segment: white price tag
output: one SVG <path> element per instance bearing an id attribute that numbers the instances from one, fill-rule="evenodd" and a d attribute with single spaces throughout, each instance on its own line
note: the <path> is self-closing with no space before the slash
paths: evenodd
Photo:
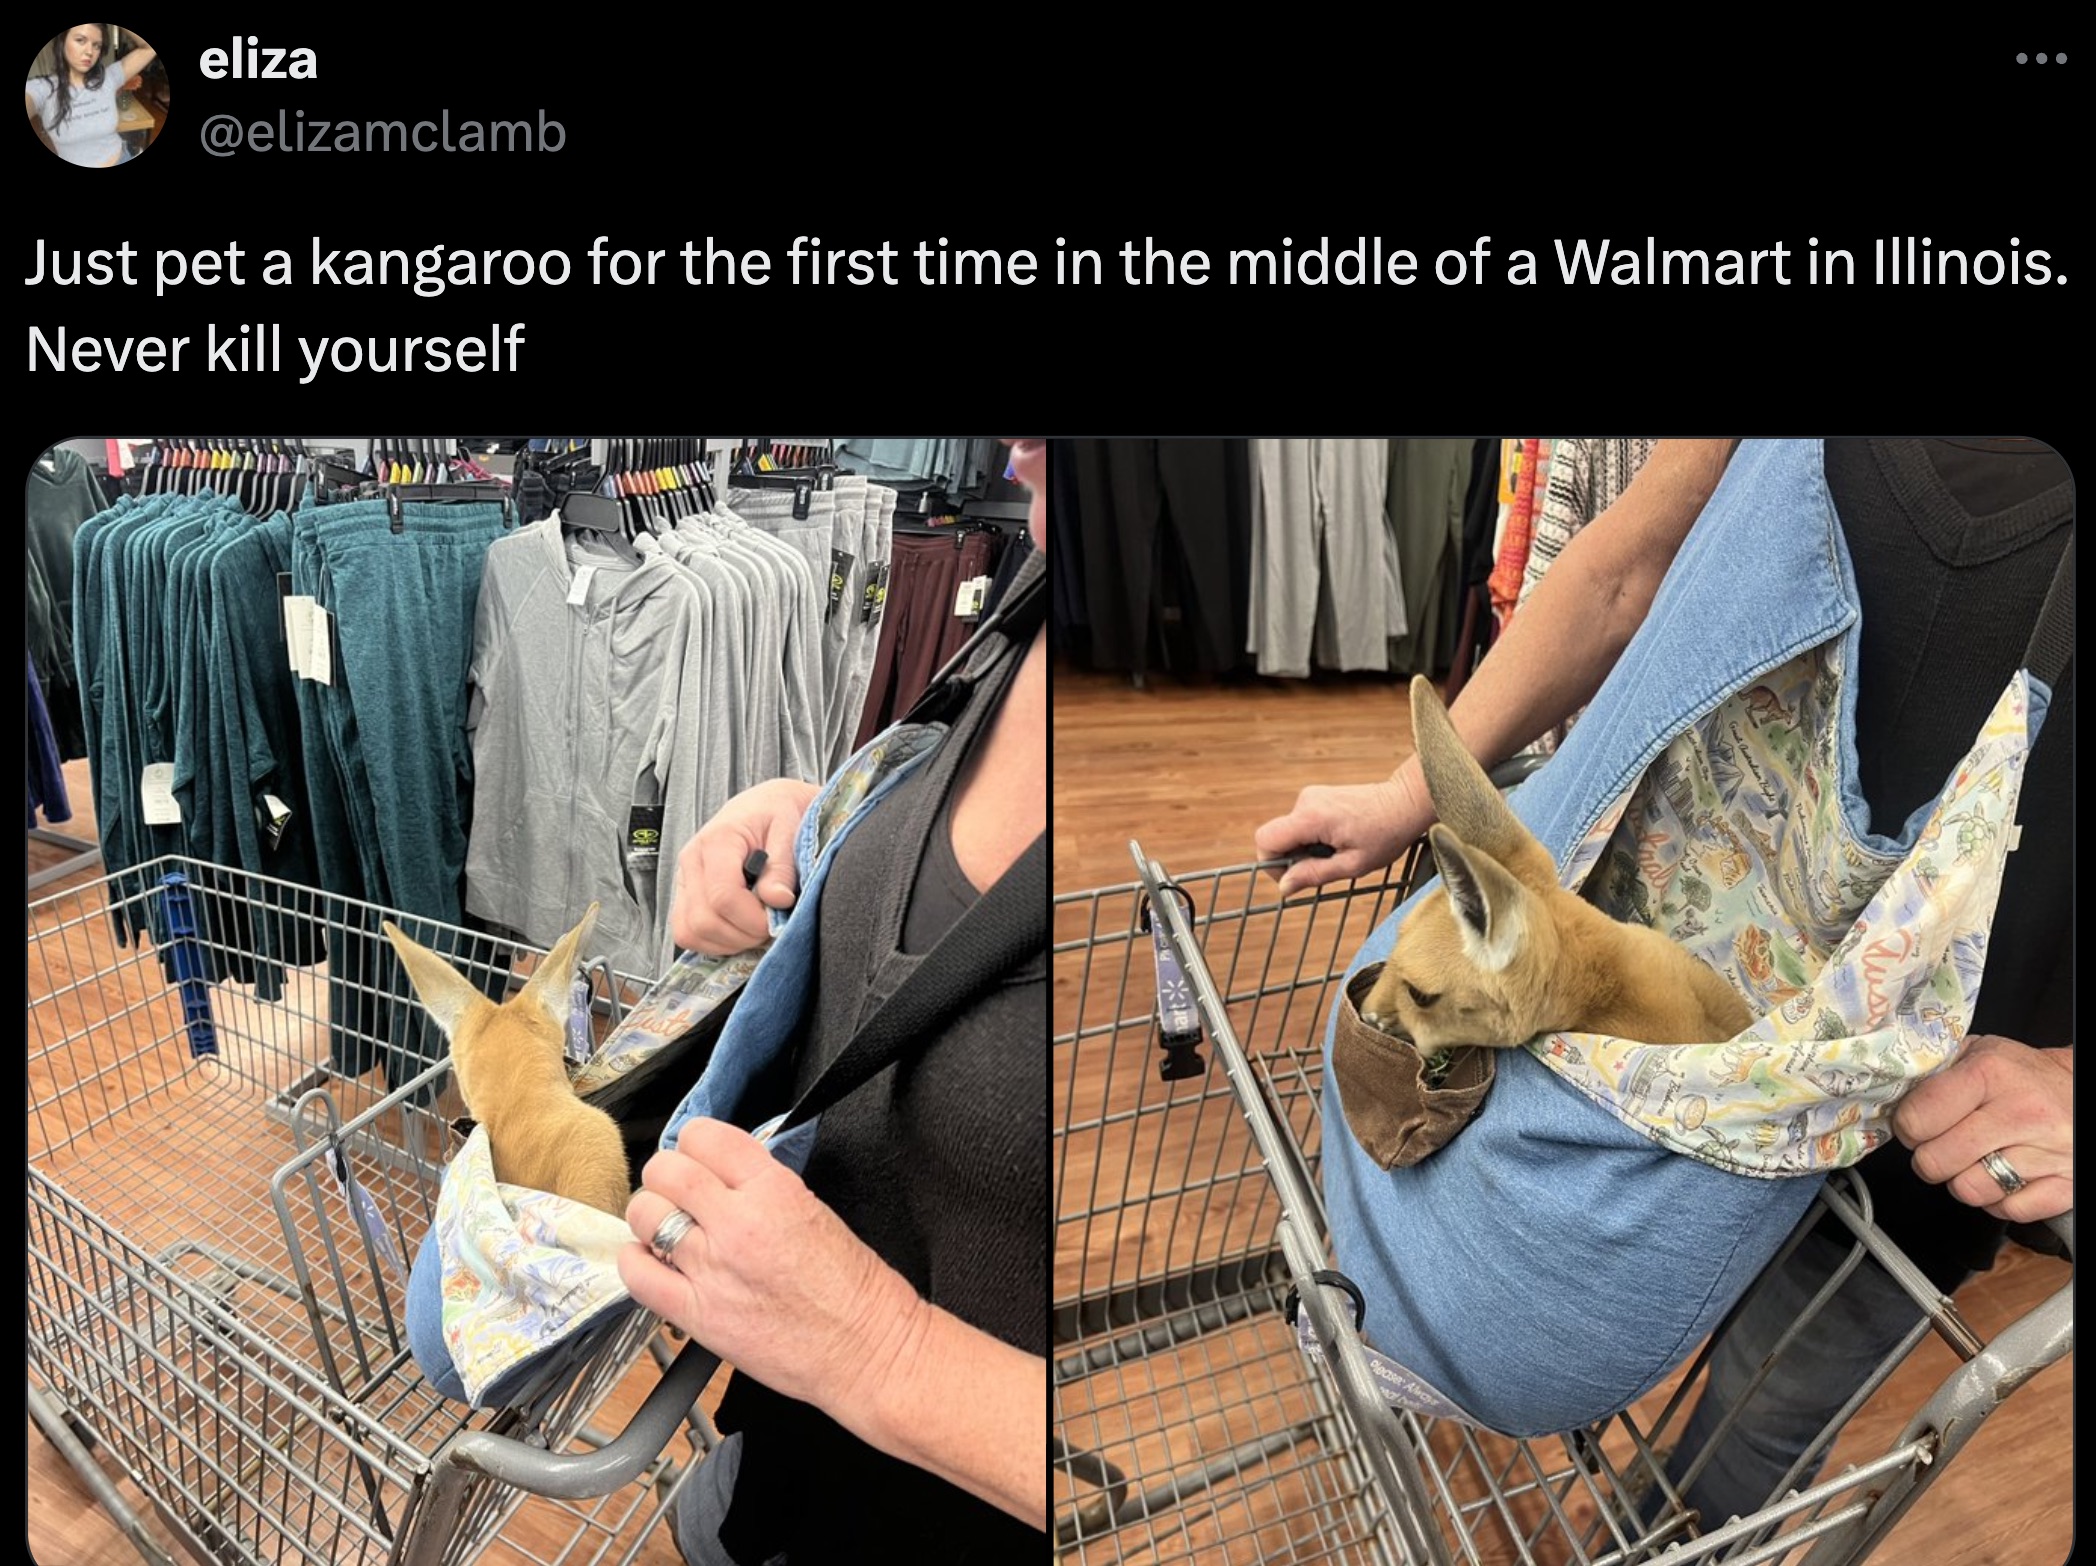
<path id="1" fill-rule="evenodd" d="M 308 677 L 328 685 L 333 685 L 332 644 L 332 628 L 335 620 L 330 612 L 316 605 L 311 616 L 311 635 L 305 661 L 305 666 Z"/>
<path id="2" fill-rule="evenodd" d="M 182 819 L 179 803 L 173 794 L 174 763 L 151 763 L 143 769 L 141 780 L 141 797 L 143 820 L 150 825 L 178 825 Z"/>
<path id="3" fill-rule="evenodd" d="M 594 564 L 584 564 L 576 567 L 571 587 L 566 597 L 566 603 L 570 605 L 585 605 L 587 601 L 588 591 L 597 568 Z"/>
<path id="4" fill-rule="evenodd" d="M 257 825 L 265 847 L 274 850 L 280 846 L 286 829 L 293 815 L 291 808 L 275 794 L 264 792 L 256 812 Z"/>
<path id="5" fill-rule="evenodd" d="M 292 594 L 283 599 L 290 668 L 299 678 L 307 678 L 307 652 L 311 638 L 311 619 L 318 606 L 316 600 L 309 595 Z"/>

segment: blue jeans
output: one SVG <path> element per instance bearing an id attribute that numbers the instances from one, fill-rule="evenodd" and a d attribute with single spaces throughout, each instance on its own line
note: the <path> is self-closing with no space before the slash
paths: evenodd
<path id="1" fill-rule="evenodd" d="M 1710 1362 L 1708 1380 L 1669 1462 L 1669 1478 L 1678 1487 L 1690 1464 L 1701 1454 L 1724 1415 L 1745 1401 L 1743 1415 L 1683 1495 L 1708 1529 L 1767 1506 L 1793 1463 L 1811 1449 L 1827 1422 L 1926 1313 L 1872 1258 L 1864 1257 L 1820 1313 L 1785 1351 L 1750 1398 L 1745 1389 L 1775 1345 L 1847 1256 L 1851 1242 L 1813 1230 L 1779 1268 L 1775 1266 L 1720 1340 Z M 1801 1489 L 1812 1482 L 1827 1454 L 1821 1449 L 1793 1483 Z"/>
<path id="2" fill-rule="evenodd" d="M 679 1493 L 672 1523 L 673 1538 L 687 1566 L 739 1566 L 721 1546 L 718 1535 L 732 1496 L 741 1456 L 741 1434 L 729 1434 L 715 1450 L 699 1464 L 698 1472 Z M 787 1557 L 782 1553 L 770 1557 L 760 1566 L 787 1566 Z"/>

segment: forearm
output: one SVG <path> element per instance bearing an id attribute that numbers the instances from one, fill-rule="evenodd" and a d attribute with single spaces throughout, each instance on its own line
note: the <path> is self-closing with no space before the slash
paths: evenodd
<path id="1" fill-rule="evenodd" d="M 1467 747 L 1489 768 L 1589 701 L 1644 618 L 1679 545 L 1714 490 L 1735 443 L 1728 440 L 1662 440 L 1616 503 L 1576 534 L 1466 683 L 1450 714 Z M 1400 782 L 1416 762 L 1399 769 Z"/>
<path id="2" fill-rule="evenodd" d="M 156 56 L 157 51 L 143 40 L 134 30 L 126 30 L 126 41 L 130 47 L 119 50 L 117 64 L 121 75 L 126 79 L 143 71 Z"/>
<path id="3" fill-rule="evenodd" d="M 1046 1528 L 1049 1468 L 1046 1435 L 1048 1384 L 1045 1360 L 1012 1347 L 941 1309 L 924 1304 L 910 1319 L 879 1374 L 862 1378 L 842 1406 L 829 1406 L 830 1415 L 870 1445 L 935 1474 L 1030 1525 Z"/>

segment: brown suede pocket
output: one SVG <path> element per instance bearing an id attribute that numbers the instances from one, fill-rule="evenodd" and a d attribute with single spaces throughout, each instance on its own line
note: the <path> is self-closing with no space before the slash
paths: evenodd
<path id="1" fill-rule="evenodd" d="M 1492 1084 L 1495 1052 L 1482 1047 L 1456 1050 L 1440 1086 L 1427 1086 L 1424 1060 L 1412 1045 L 1370 1025 L 1359 1012 L 1383 965 L 1377 963 L 1358 972 L 1349 984 L 1338 1017 L 1332 1060 L 1349 1129 L 1368 1155 L 1387 1170 L 1417 1163 L 1448 1143 L 1479 1110 Z"/>

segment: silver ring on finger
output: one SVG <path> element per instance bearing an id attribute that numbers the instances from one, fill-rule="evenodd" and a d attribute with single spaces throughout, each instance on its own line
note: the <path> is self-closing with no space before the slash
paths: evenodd
<path id="1" fill-rule="evenodd" d="M 682 1209 L 673 1207 L 658 1226 L 650 1242 L 650 1250 L 663 1265 L 674 1266 L 673 1253 L 678 1243 L 693 1229 L 697 1227 L 696 1220 Z"/>
<path id="2" fill-rule="evenodd" d="M 1999 1149 L 1984 1155 L 1980 1160 L 1980 1164 L 2001 1189 L 2004 1195 L 2012 1195 L 2024 1188 L 2028 1183 L 2014 1168 Z"/>

